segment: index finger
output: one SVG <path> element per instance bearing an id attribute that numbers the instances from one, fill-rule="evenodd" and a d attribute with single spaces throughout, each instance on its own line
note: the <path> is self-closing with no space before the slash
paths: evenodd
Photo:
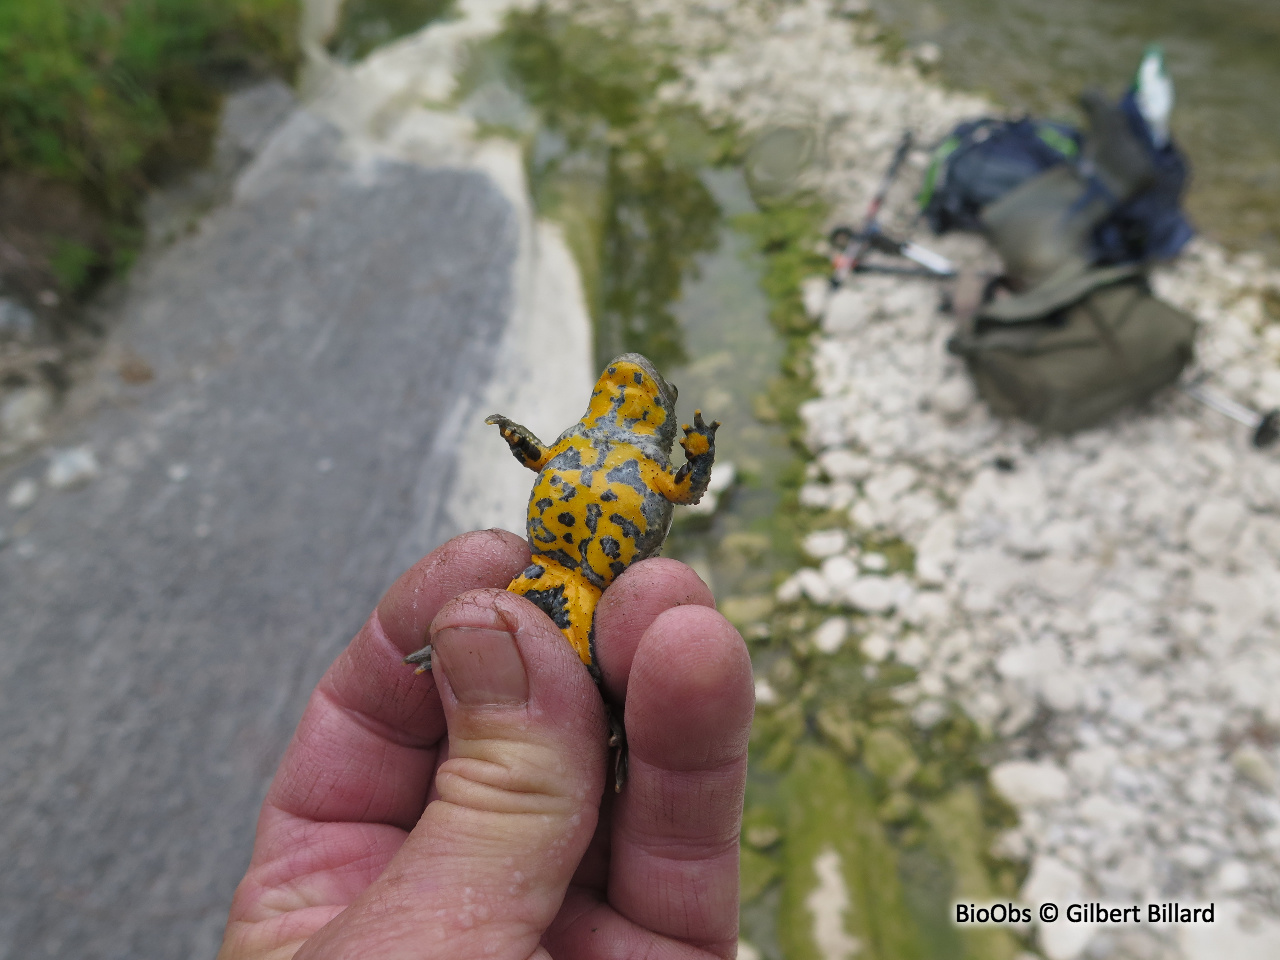
<path id="1" fill-rule="evenodd" d="M 504 587 L 530 560 L 526 541 L 502 530 L 468 533 L 442 545 L 403 574 L 384 595 L 372 615 L 318 684 L 268 793 L 266 804 L 287 814 L 310 821 L 384 823 L 410 830 L 424 809 L 437 746 L 446 731 L 438 693 L 431 675 L 416 676 L 401 660 L 426 642 L 428 626 L 445 603 L 463 592 L 484 587 Z"/>

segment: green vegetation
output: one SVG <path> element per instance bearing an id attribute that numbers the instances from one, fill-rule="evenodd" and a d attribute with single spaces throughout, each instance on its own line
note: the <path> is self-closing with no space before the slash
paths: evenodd
<path id="1" fill-rule="evenodd" d="M 344 0 L 339 23 L 327 47 L 339 60 L 352 61 L 361 59 L 378 46 L 415 31 L 432 22 L 449 16 L 453 11 L 455 0 Z"/>
<path id="2" fill-rule="evenodd" d="M 147 187 L 206 158 L 219 113 L 220 89 L 237 79 L 270 71 L 290 74 L 298 57 L 294 38 L 298 0 L 0 0 L 0 175 L 7 191 L 48 198 L 48 203 L 28 202 L 23 223 L 13 223 L 13 211 L 0 212 L 0 232 L 17 232 L 27 239 L 26 254 L 68 294 L 81 293 L 89 282 L 128 263 L 139 241 L 138 206 Z"/>
<path id="3" fill-rule="evenodd" d="M 589 305 L 596 327 L 596 353 L 601 362 L 627 350 L 641 351 L 663 368 L 686 360 L 679 325 L 670 308 L 696 255 L 715 248 L 720 217 L 718 206 L 699 176 L 700 170 L 723 159 L 730 139 L 724 132 L 711 132 L 691 110 L 663 105 L 655 94 L 660 86 L 677 75 L 661 56 L 598 28 L 541 7 L 511 14 L 501 35 L 474 56 L 462 86 L 468 92 L 495 84 L 515 91 L 538 115 L 538 132 L 527 134 L 531 185 L 538 210 L 560 222 L 582 271 Z"/>

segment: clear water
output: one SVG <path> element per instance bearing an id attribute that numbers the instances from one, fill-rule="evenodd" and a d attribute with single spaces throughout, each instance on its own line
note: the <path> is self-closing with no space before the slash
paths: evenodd
<path id="1" fill-rule="evenodd" d="M 758 419 L 753 412 L 755 399 L 777 374 L 784 350 L 768 318 L 768 302 L 759 285 L 760 257 L 749 238 L 732 228 L 732 217 L 755 210 L 744 178 L 737 168 L 717 168 L 704 171 L 701 178 L 723 212 L 716 249 L 696 259 L 673 306 L 688 362 L 671 366 L 665 376 L 679 388 L 678 410 L 682 424 L 690 421 L 695 408 L 723 423 L 717 437 L 717 461 L 723 471 L 731 463 L 740 479 L 710 521 L 680 517 L 665 552 L 693 565 L 718 597 L 768 592 L 778 560 L 773 519 L 779 507 L 779 476 L 792 456 L 782 427 Z"/>

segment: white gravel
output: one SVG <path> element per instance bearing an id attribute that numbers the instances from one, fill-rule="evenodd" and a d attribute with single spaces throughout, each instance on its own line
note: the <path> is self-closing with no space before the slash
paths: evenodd
<path id="1" fill-rule="evenodd" d="M 938 291 L 927 282 L 861 275 L 830 299 L 817 278 L 806 286 L 806 305 L 824 330 L 813 338 L 817 398 L 802 409 L 814 463 L 803 503 L 847 512 L 850 528 L 900 536 L 918 551 L 915 576 L 882 576 L 833 530 L 810 536 L 803 546 L 812 559 L 779 593 L 866 612 L 864 649 L 875 660 L 894 656 L 918 666 L 919 678 L 904 694 L 923 723 L 939 716 L 936 703 L 955 699 L 998 738 L 1006 759 L 992 775 L 1023 815 L 1020 827 L 1000 839 L 999 852 L 1029 861 L 1028 902 L 1053 891 L 1118 903 L 1215 900 L 1220 916 L 1214 927 L 1095 929 L 1061 924 L 1040 931 L 1040 949 L 1053 960 L 1089 957 L 1280 956 L 1280 801 L 1275 790 L 1280 761 L 1280 680 L 1280 459 L 1250 447 L 1245 430 L 1173 392 L 1104 426 L 1066 438 L 1041 438 L 1024 425 L 996 420 L 976 401 L 960 363 L 944 351 L 949 326 L 936 310 Z M 945 91 L 909 65 L 882 63 L 867 21 L 839 17 L 825 0 L 786 5 L 727 0 L 643 0 L 633 5 L 639 24 L 682 50 L 683 77 L 663 92 L 754 130 L 778 123 L 805 124 L 819 133 L 818 165 L 806 176 L 833 204 L 840 220 L 856 223 L 905 125 L 927 142 L 961 119 L 994 110 L 980 99 Z M 1179 261 L 1155 277 L 1158 293 L 1203 320 L 1199 355 L 1226 393 L 1260 409 L 1280 405 L 1280 325 L 1268 323 L 1262 297 L 1280 293 L 1280 274 L 1254 255 L 1230 257 L 1216 244 L 1198 239 Z M 989 255 L 967 237 L 925 242 L 970 263 Z M 923 158 L 889 201 L 902 223 Z M 823 641 L 834 648 L 837 627 L 823 625 Z"/>

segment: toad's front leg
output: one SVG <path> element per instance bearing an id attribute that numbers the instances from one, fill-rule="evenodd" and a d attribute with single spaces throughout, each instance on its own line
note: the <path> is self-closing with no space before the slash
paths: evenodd
<path id="1" fill-rule="evenodd" d="M 683 425 L 685 436 L 679 441 L 686 454 L 686 462 L 677 472 L 660 475 L 656 484 L 658 491 L 668 500 L 676 504 L 697 504 L 705 492 L 709 483 L 715 452 L 715 435 L 720 424 L 717 420 L 708 425 L 703 419 L 700 410 L 695 412 L 693 425 Z"/>
<path id="2" fill-rule="evenodd" d="M 551 458 L 551 450 L 547 447 L 527 428 L 501 415 L 495 414 L 486 418 L 485 423 L 498 426 L 502 437 L 508 444 L 513 454 L 520 463 L 536 472 L 541 470 Z"/>

